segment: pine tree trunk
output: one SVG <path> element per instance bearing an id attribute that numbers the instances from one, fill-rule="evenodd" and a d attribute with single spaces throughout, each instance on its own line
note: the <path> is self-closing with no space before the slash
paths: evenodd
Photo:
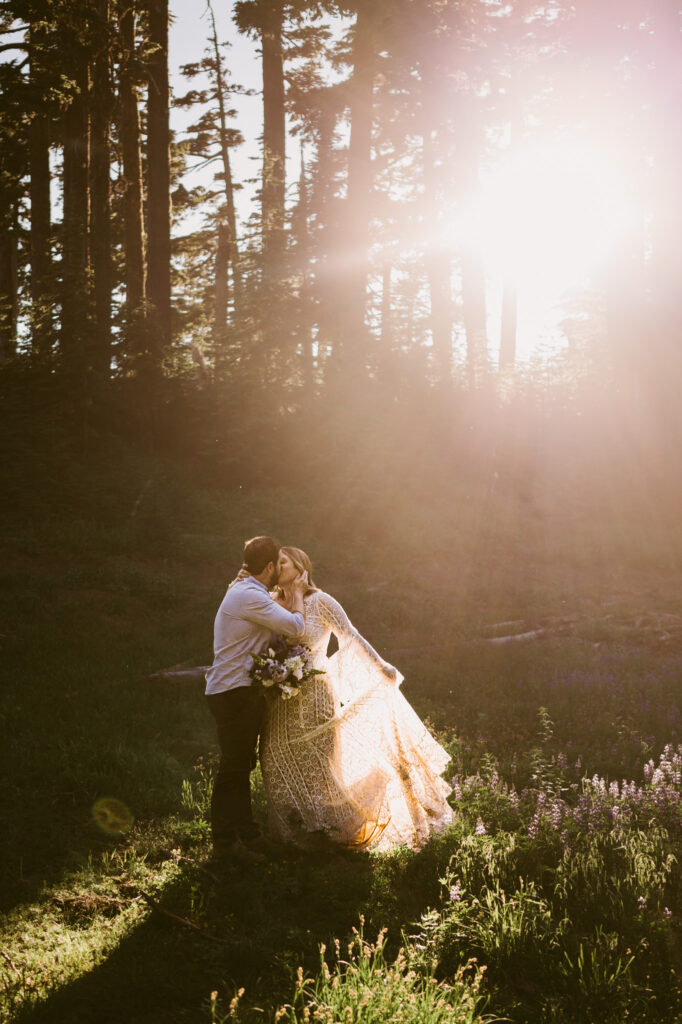
<path id="1" fill-rule="evenodd" d="M 16 351 L 18 304 L 17 241 L 16 218 L 15 211 L 11 210 L 2 219 L 0 234 L 0 366 L 12 358 Z"/>
<path id="2" fill-rule="evenodd" d="M 333 252 L 338 249 L 340 240 L 335 233 L 335 226 L 330 223 L 331 198 L 334 173 L 333 150 L 333 141 L 336 118 L 331 104 L 323 97 L 319 118 L 316 160 L 312 180 L 312 200 L 317 228 L 314 246 L 314 261 L 313 302 L 316 308 L 319 342 L 322 347 L 331 346 L 333 351 L 336 347 L 340 320 L 338 307 L 339 297 L 338 281 L 333 271 Z"/>
<path id="3" fill-rule="evenodd" d="M 348 349 L 347 370 L 351 375 L 358 369 L 366 341 L 367 332 L 365 323 L 368 269 L 369 228 L 372 182 L 371 154 L 373 115 L 373 87 L 376 59 L 372 6 L 373 0 L 360 0 L 354 32 L 350 109 L 351 115 L 351 127 L 348 162 L 348 229 L 349 233 L 347 309 L 346 318 L 347 336 L 345 340 Z"/>
<path id="4" fill-rule="evenodd" d="M 678 389 L 682 367 L 682 301 L 680 289 L 680 272 L 682 265 L 682 197 L 680 187 L 682 176 L 682 139 L 680 129 L 680 110 L 682 106 L 682 79 L 680 74 L 679 5 L 671 0 L 662 0 L 652 6 L 655 54 L 651 101 L 648 105 L 648 117 L 653 146 L 652 189 L 654 198 L 652 225 L 651 279 L 652 317 L 648 332 L 652 340 L 644 357 L 650 364 L 655 363 L 658 391 L 669 407 L 677 412 L 679 405 Z"/>
<path id="5" fill-rule="evenodd" d="M 390 259 L 387 259 L 382 268 L 381 326 L 380 331 L 380 354 L 378 364 L 378 373 L 379 379 L 389 386 L 395 383 L 396 373 L 396 355 L 395 320 L 393 313 L 392 266 Z"/>
<path id="6" fill-rule="evenodd" d="M 157 369 L 171 341 L 171 250 L 170 165 L 168 40 L 168 0 L 149 0 L 149 40 L 156 48 L 149 60 L 147 182 L 148 216 L 148 254 L 147 297 L 153 308 L 153 329 L 150 335 L 156 348 L 151 358 Z"/>
<path id="7" fill-rule="evenodd" d="M 38 365 L 49 363 L 54 344 L 53 297 L 52 292 L 53 284 L 50 231 L 51 226 L 50 175 L 49 157 L 50 149 L 50 126 L 47 117 L 36 115 L 29 124 L 29 155 L 30 177 L 29 193 L 31 210 L 30 219 L 30 291 L 32 307 L 32 355 L 34 363 Z M 36 72 L 33 56 L 39 49 L 43 34 L 35 30 L 32 25 L 30 32 L 31 52 L 31 80 Z"/>
<path id="8" fill-rule="evenodd" d="M 109 18 L 109 0 L 97 0 L 97 13 L 101 35 L 101 47 L 94 62 L 92 83 L 90 188 L 91 194 L 91 243 L 94 291 L 94 367 L 104 379 L 110 375 L 112 346 L 111 323 L 112 267 L 110 159 L 109 139 L 112 103 L 109 58 L 108 28 Z"/>
<path id="9" fill-rule="evenodd" d="M 241 273 L 239 256 L 236 213 L 234 199 L 234 192 L 229 155 L 227 124 L 227 94 L 214 14 L 211 2 L 207 0 L 212 26 L 212 40 L 216 72 L 216 93 L 218 102 L 220 146 L 226 206 L 228 235 L 228 257 L 232 270 L 235 315 L 238 310 L 241 294 Z"/>
<path id="10" fill-rule="evenodd" d="M 518 260 L 518 240 L 514 238 L 510 263 L 506 271 L 503 284 L 500 331 L 500 342 L 498 364 L 498 370 L 504 374 L 513 371 L 516 358 L 518 301 L 516 276 L 514 265 Z M 512 89 L 508 99 L 511 112 L 509 126 L 509 153 L 513 168 L 516 163 L 515 158 L 521 136 L 520 129 L 523 123 L 520 100 L 517 91 Z M 512 171 L 512 195 L 519 185 L 517 172 Z"/>
<path id="11" fill-rule="evenodd" d="M 313 344 L 313 326 L 314 322 L 313 299 L 313 292 L 310 272 L 311 256 L 311 240 L 309 230 L 309 208 L 308 187 L 303 147 L 301 148 L 299 187 L 299 200 L 291 219 L 291 232 L 294 249 L 294 258 L 292 270 L 300 283 L 298 289 L 298 306 L 296 322 L 296 329 L 300 347 L 302 378 L 304 389 L 311 395 L 315 388 L 315 364 Z"/>
<path id="12" fill-rule="evenodd" d="M 120 74 L 119 97 L 119 132 L 122 154 L 124 189 L 123 198 L 126 306 L 126 315 L 129 331 L 135 314 L 144 302 L 146 289 L 142 169 L 137 81 L 134 69 L 135 55 L 135 10 L 128 0 L 119 0 L 122 11 L 120 18 L 120 32 L 123 51 Z"/>
<path id="13" fill-rule="evenodd" d="M 276 267 L 283 253 L 285 244 L 284 226 L 285 220 L 285 117 L 283 60 L 282 45 L 283 5 L 282 0 L 273 0 L 265 6 L 262 33 L 263 101 L 264 114 L 262 192 L 263 252 L 266 263 Z"/>
<path id="14" fill-rule="evenodd" d="M 423 137 L 425 208 L 429 239 L 426 257 L 426 267 L 429 284 L 431 311 L 431 327 L 434 357 L 437 379 L 442 383 L 448 382 L 452 376 L 452 306 L 450 290 L 450 266 L 448 253 L 438 241 L 439 203 L 434 139 L 432 130 L 427 130 Z"/>
<path id="15" fill-rule="evenodd" d="M 214 354 L 214 362 L 217 370 L 221 369 L 225 361 L 225 346 L 227 330 L 228 310 L 228 271 L 230 255 L 230 238 L 229 229 L 226 224 L 219 221 L 217 235 L 217 244 L 215 264 L 214 304 L 212 334 Z"/>
<path id="16" fill-rule="evenodd" d="M 488 371 L 485 272 L 481 255 L 474 241 L 464 245 L 461 255 L 461 273 L 463 312 L 467 352 L 467 369 L 471 384 L 479 384 Z M 465 201 L 476 194 L 478 187 L 479 146 L 475 111 L 470 108 L 474 98 L 468 95 L 463 99 L 458 120 L 459 131 L 457 139 L 459 192 Z"/>
<path id="17" fill-rule="evenodd" d="M 63 175 L 62 278 L 60 354 L 67 371 L 80 374 L 88 369 L 90 364 L 90 318 L 88 230 L 89 226 L 88 177 L 89 152 L 88 93 L 89 75 L 87 54 L 81 46 L 74 49 L 72 74 L 79 91 L 72 100 L 63 117 Z"/>
<path id="18" fill-rule="evenodd" d="M 510 275 L 504 283 L 502 304 L 499 361 L 499 370 L 504 372 L 513 370 L 516 358 L 517 312 L 517 293 L 515 281 Z"/>
<path id="19" fill-rule="evenodd" d="M 487 372 L 488 366 L 486 321 L 486 302 L 484 269 L 479 254 L 472 248 L 467 248 L 462 257 L 462 280 L 463 316 L 466 337 L 467 355 L 467 369 L 470 382 L 476 384 L 480 383 Z"/>

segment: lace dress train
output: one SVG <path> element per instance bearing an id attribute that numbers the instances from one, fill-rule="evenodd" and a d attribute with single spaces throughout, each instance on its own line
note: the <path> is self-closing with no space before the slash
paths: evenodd
<path id="1" fill-rule="evenodd" d="M 321 835 L 344 848 L 388 850 L 401 844 L 418 850 L 431 834 L 447 826 L 454 819 L 447 798 L 451 788 L 440 776 L 450 758 L 426 728 L 399 690 L 401 675 L 393 682 L 381 671 L 387 664 L 353 627 L 340 604 L 323 591 L 317 591 L 306 597 L 306 629 L 303 640 L 312 652 L 314 667 L 325 672 L 308 680 L 297 698 L 269 702 L 261 744 L 261 761 L 268 804 L 271 834 L 281 841 L 305 847 Z M 340 649 L 329 659 L 326 654 L 331 633 L 337 637 Z"/>

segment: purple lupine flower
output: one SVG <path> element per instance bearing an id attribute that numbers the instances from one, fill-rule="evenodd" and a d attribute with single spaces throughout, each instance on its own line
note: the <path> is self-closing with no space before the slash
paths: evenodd
<path id="1" fill-rule="evenodd" d="M 559 829 L 562 821 L 564 807 L 563 802 L 559 800 L 555 800 L 552 805 L 551 810 L 551 817 L 550 815 L 551 824 L 555 831 Z"/>

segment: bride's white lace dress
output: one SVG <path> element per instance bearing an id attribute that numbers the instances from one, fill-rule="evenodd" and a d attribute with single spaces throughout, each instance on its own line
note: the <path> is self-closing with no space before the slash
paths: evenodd
<path id="1" fill-rule="evenodd" d="M 402 677 L 390 681 L 382 670 L 387 664 L 353 627 L 340 604 L 321 590 L 306 596 L 306 626 L 303 642 L 311 649 L 314 667 L 325 672 L 306 681 L 297 698 L 269 700 L 265 726 L 261 738 L 261 762 L 268 804 L 271 834 L 280 841 L 305 846 L 321 834 L 342 847 L 385 851 L 399 845 L 420 849 L 431 833 L 442 829 L 454 819 L 447 798 L 451 788 L 440 776 L 450 758 L 426 728 L 399 690 Z M 332 632 L 338 640 L 339 650 L 327 659 L 327 649 Z"/>

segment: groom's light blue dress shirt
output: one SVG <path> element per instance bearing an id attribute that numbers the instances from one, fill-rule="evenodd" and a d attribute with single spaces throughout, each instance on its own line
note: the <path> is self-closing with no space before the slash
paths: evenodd
<path id="1" fill-rule="evenodd" d="M 238 687 L 251 685 L 249 670 L 252 664 L 251 654 L 262 651 L 274 632 L 291 638 L 303 633 L 305 625 L 304 616 L 300 613 L 291 613 L 272 600 L 265 585 L 251 576 L 236 583 L 229 588 L 219 608 L 214 624 L 214 663 L 206 674 L 206 694 L 214 694 Z"/>

